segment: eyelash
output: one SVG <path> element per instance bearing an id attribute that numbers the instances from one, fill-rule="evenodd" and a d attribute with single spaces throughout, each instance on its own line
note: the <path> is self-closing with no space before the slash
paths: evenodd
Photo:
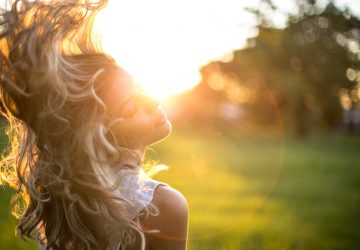
<path id="1" fill-rule="evenodd" d="M 141 107 L 145 109 L 146 110 L 152 109 L 152 102 L 149 100 L 144 96 L 138 93 L 131 97 L 131 98 L 127 105 L 124 108 L 121 113 L 121 116 L 124 118 L 129 118 L 135 115 L 139 109 Z"/>
<path id="2" fill-rule="evenodd" d="M 126 105 L 121 113 L 121 116 L 125 118 L 127 118 L 131 117 L 136 114 L 136 111 L 137 113 L 139 107 L 137 106 L 139 105 L 132 103 L 128 103 L 130 104 Z"/>

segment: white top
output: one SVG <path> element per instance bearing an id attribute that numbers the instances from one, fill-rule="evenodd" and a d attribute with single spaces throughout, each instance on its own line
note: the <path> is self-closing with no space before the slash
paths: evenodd
<path id="1" fill-rule="evenodd" d="M 139 175 L 129 175 L 125 176 L 122 182 L 121 187 L 118 192 L 124 197 L 131 201 L 135 207 L 135 211 L 130 211 L 130 215 L 132 212 L 132 218 L 135 218 L 138 213 L 142 210 L 149 204 L 150 204 L 153 198 L 154 193 L 157 186 L 162 185 L 169 186 L 168 184 L 154 180 L 146 176 L 141 170 Z"/>
<path id="2" fill-rule="evenodd" d="M 129 211 L 131 218 L 135 218 L 144 208 L 150 204 L 153 198 L 155 190 L 157 186 L 162 185 L 169 186 L 168 184 L 161 182 L 157 181 L 146 176 L 142 170 L 141 170 L 139 175 L 132 174 L 125 176 L 118 191 L 121 196 L 129 200 L 133 203 L 135 207 L 135 211 Z M 47 248 L 38 241 L 40 250 L 44 250 Z"/>

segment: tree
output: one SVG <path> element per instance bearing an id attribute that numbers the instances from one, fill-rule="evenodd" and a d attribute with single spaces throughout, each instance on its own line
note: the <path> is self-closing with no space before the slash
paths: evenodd
<path id="1" fill-rule="evenodd" d="M 220 63 L 222 69 L 226 74 L 235 75 L 241 85 L 254 75 L 260 77 L 274 94 L 275 98 L 283 113 L 294 126 L 298 134 L 305 134 L 309 123 L 316 120 L 327 127 L 333 127 L 340 123 L 342 118 L 342 111 L 339 99 L 339 90 L 344 89 L 351 90 L 357 86 L 357 82 L 360 82 L 360 65 L 359 61 L 360 55 L 360 22 L 358 18 L 340 11 L 331 3 L 321 10 L 314 1 L 297 1 L 298 7 L 298 14 L 289 14 L 289 21 L 286 29 L 277 29 L 271 26 L 270 17 L 259 9 L 253 12 L 259 17 L 259 34 L 252 43 L 256 46 L 235 52 L 234 60 L 229 63 Z M 263 103 L 264 98 L 258 98 L 253 107 L 259 106 L 264 108 L 256 109 L 258 114 L 266 112 L 267 105 Z M 269 0 L 265 0 L 263 4 L 268 4 L 272 10 L 276 10 L 276 6 Z M 349 70 L 356 75 L 349 78 Z"/>

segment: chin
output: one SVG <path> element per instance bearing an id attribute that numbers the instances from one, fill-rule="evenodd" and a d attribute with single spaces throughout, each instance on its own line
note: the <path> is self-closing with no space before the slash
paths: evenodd
<path id="1" fill-rule="evenodd" d="M 170 135 L 172 131 L 172 123 L 168 120 L 167 120 L 164 125 L 166 127 L 166 131 L 165 135 L 166 134 L 164 138 L 162 139 L 164 139 Z"/>
<path id="2" fill-rule="evenodd" d="M 154 144 L 164 140 L 165 139 L 171 134 L 172 130 L 172 125 L 170 121 L 168 120 L 166 120 L 163 124 L 159 125 L 157 129 L 158 132 L 156 138 L 151 144 Z"/>

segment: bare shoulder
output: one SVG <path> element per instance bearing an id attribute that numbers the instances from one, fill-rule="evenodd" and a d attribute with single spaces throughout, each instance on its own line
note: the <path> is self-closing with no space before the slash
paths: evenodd
<path id="1" fill-rule="evenodd" d="M 154 250 L 170 249 L 179 250 L 186 249 L 188 226 L 188 204 L 185 197 L 177 190 L 171 187 L 160 185 L 155 190 L 152 202 L 155 205 L 159 208 L 159 214 L 156 216 L 151 216 L 140 219 L 144 229 L 158 229 L 160 232 L 146 234 L 147 241 Z"/>
<path id="2" fill-rule="evenodd" d="M 177 190 L 171 187 L 161 185 L 156 188 L 152 202 L 154 204 L 159 207 L 160 211 L 162 208 L 164 214 L 178 216 L 188 212 L 188 204 L 186 198 Z"/>

